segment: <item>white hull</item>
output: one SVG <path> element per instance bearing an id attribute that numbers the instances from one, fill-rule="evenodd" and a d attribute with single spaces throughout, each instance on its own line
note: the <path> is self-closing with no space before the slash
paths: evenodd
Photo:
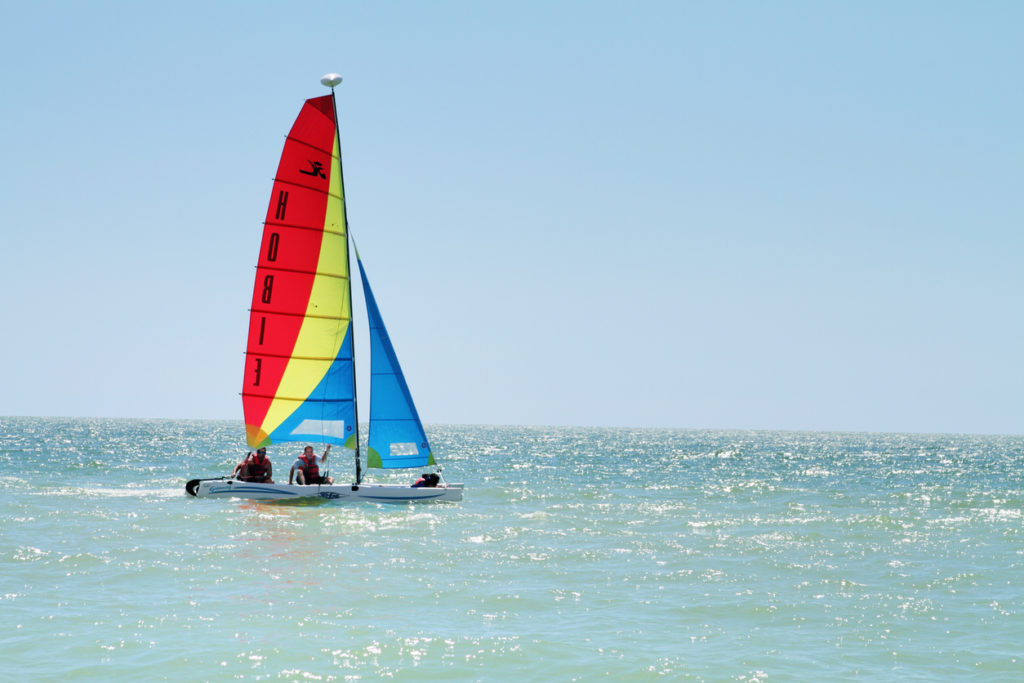
<path id="1" fill-rule="evenodd" d="M 219 498 L 234 497 L 258 500 L 283 500 L 316 497 L 334 500 L 359 500 L 375 502 L 415 502 L 438 501 L 461 501 L 464 485 L 460 483 L 416 488 L 405 486 L 378 484 L 343 484 L 323 485 L 269 484 L 245 482 L 231 479 L 219 480 L 201 480 L 195 491 L 195 496 Z"/>

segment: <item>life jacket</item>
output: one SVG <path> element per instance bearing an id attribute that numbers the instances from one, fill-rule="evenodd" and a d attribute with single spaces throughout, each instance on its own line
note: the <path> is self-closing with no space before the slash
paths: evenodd
<path id="1" fill-rule="evenodd" d="M 314 481 L 319 479 L 319 469 L 317 463 L 317 456 L 314 454 L 308 458 L 304 454 L 299 456 L 299 459 L 306 463 L 302 467 L 306 483 L 314 483 Z"/>
<path id="2" fill-rule="evenodd" d="M 439 476 L 435 473 L 426 474 L 425 472 L 412 486 L 413 488 L 426 487 L 436 487 L 439 481 Z"/>
<path id="3" fill-rule="evenodd" d="M 265 454 L 261 459 L 259 454 L 253 453 L 244 461 L 241 476 L 245 480 L 258 482 L 263 481 L 267 478 L 268 472 L 268 460 Z"/>

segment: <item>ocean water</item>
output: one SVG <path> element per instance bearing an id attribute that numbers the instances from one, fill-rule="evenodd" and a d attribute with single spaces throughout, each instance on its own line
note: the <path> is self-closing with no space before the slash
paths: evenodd
<path id="1" fill-rule="evenodd" d="M 0 418 L 0 680 L 553 680 L 1024 680 L 1024 437 L 450 426 L 428 428 L 449 479 L 468 486 L 462 503 L 421 505 L 328 502 L 307 505 L 195 499 L 184 494 L 186 479 L 226 474 L 244 451 L 236 422 Z M 269 449 L 280 478 L 299 449 L 285 445 Z M 334 462 L 333 475 L 348 474 L 344 463 Z"/>

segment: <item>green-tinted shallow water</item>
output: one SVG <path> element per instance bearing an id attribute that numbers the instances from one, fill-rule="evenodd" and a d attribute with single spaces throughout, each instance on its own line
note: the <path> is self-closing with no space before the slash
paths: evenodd
<path id="1" fill-rule="evenodd" d="M 468 485 L 463 503 L 431 505 L 268 504 L 187 498 L 182 487 L 189 478 L 227 473 L 241 452 L 242 424 L 219 422 L 6 418 L 0 420 L 0 615 L 0 678 L 7 680 L 350 680 L 393 677 L 398 680 L 840 680 L 845 679 L 1024 680 L 1024 519 L 1024 437 L 1005 437 L 491 427 L 428 428 L 449 479 Z M 298 449 L 281 446 L 269 449 L 280 480 Z M 347 463 L 333 462 L 333 474 L 348 474 Z"/>

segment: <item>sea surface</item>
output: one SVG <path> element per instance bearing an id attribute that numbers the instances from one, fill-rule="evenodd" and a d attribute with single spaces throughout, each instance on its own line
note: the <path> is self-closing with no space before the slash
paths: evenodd
<path id="1" fill-rule="evenodd" d="M 185 495 L 186 479 L 227 474 L 244 452 L 239 422 L 29 418 L 0 419 L 0 679 L 44 681 L 416 680 L 551 681 L 594 680 L 797 681 L 846 680 L 1024 680 L 1024 437 L 521 427 L 434 426 L 427 429 L 449 480 L 466 482 L 464 501 L 416 505 L 324 502 L 305 504 L 198 499 Z M 269 448 L 280 481 L 300 444 Z M 342 481 L 351 475 L 348 463 L 334 459 L 330 470 Z"/>

